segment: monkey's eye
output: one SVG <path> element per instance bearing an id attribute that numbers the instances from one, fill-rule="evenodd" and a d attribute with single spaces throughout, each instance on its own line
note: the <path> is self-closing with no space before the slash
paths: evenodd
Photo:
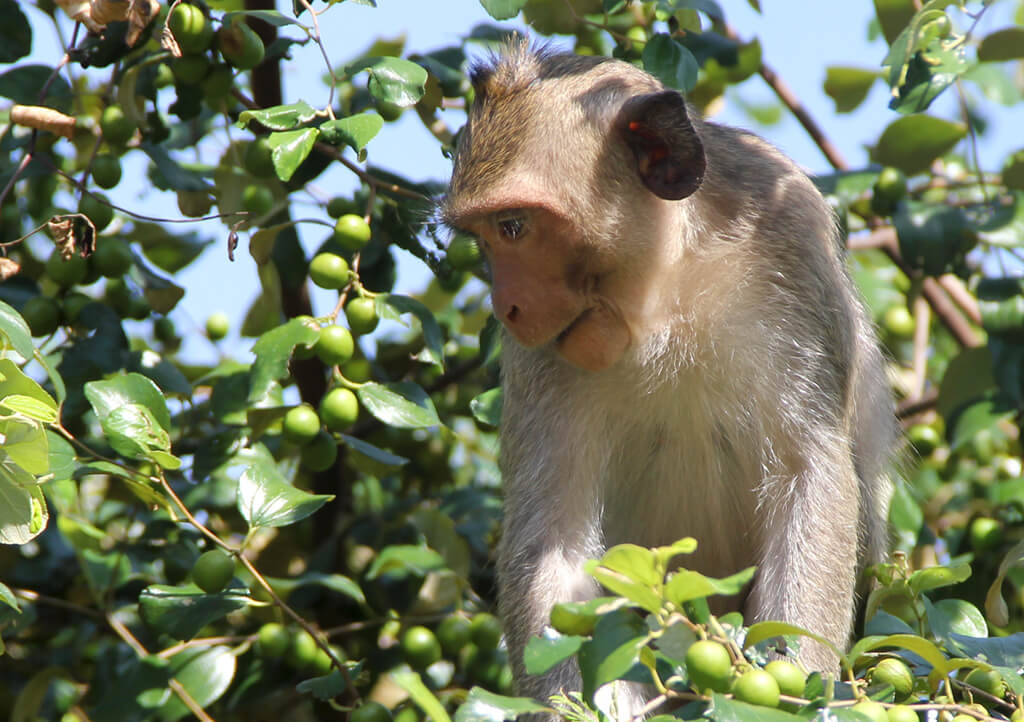
<path id="1" fill-rule="evenodd" d="M 499 217 L 497 221 L 498 230 L 503 237 L 508 240 L 516 240 L 520 238 L 525 230 L 525 220 L 523 216 L 519 215 L 509 215 L 511 216 Z"/>

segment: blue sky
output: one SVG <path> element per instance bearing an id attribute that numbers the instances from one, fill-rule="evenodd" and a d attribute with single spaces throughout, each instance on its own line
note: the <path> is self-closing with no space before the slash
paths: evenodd
<path id="1" fill-rule="evenodd" d="M 755 12 L 745 1 L 721 2 L 728 20 L 742 38 L 759 37 L 766 59 L 806 105 L 850 163 L 855 167 L 867 163 L 865 144 L 897 116 L 887 109 L 887 88 L 879 81 L 863 105 L 854 114 L 838 115 L 822 88 L 827 65 L 846 65 L 877 69 L 886 51 L 883 40 L 867 41 L 867 27 L 874 10 L 872 2 L 807 2 L 803 0 L 764 0 L 762 13 Z M 419 0 L 379 0 L 377 9 L 344 1 L 319 17 L 330 59 L 336 65 L 358 53 L 377 38 L 405 34 L 407 52 L 423 52 L 454 44 L 476 24 L 492 21 L 477 0 L 426 2 Z M 218 223 L 204 223 L 203 230 L 218 241 L 176 280 L 188 290 L 184 300 L 171 316 L 188 336 L 185 351 L 189 358 L 211 360 L 214 351 L 196 332 L 210 311 L 224 309 L 236 328 L 256 291 L 256 268 L 246 253 L 237 254 L 234 264 L 227 260 L 223 242 L 226 233 Z M 368 148 L 371 162 L 417 180 L 446 179 L 451 167 L 413 112 L 386 127 Z M 756 129 L 812 173 L 828 172 L 826 160 L 797 122 L 786 112 L 779 124 L 759 129 L 734 100 L 757 104 L 776 102 L 770 88 L 756 76 L 731 91 L 717 121 Z M 302 99 L 319 108 L 327 102 L 327 90 L 320 80 L 325 69 L 318 50 L 312 45 L 295 46 L 294 59 L 283 66 L 286 103 Z M 111 194 L 115 201 L 147 213 L 177 216 L 173 194 L 152 192 L 130 178 L 144 167 L 140 152 L 126 164 L 126 178 Z M 989 136 L 982 145 L 983 160 L 990 168 L 1012 148 L 1022 146 L 1019 129 L 1024 125 L 1024 108 L 999 109 Z M 312 196 L 325 199 L 355 189 L 355 177 L 337 165 L 310 185 Z M 52 28 L 40 21 L 41 14 L 24 4 L 36 28 L 33 60 L 53 63 L 59 55 Z M 413 293 L 424 286 L 428 275 L 417 260 L 400 259 L 399 292 Z M 979 30 L 983 33 L 1008 24 L 1009 3 L 1001 3 L 988 14 Z M 323 226 L 305 226 L 299 230 L 307 249 L 314 249 L 324 238 Z M 955 116 L 954 94 L 947 92 L 935 113 Z M 325 293 L 316 293 L 313 298 L 318 312 L 330 310 L 334 300 Z M 463 122 L 461 112 L 446 111 L 448 124 L 455 129 Z M 215 162 L 223 145 L 211 147 L 208 162 Z M 304 217 L 317 209 L 307 205 L 299 211 Z M 231 346 L 242 350 L 251 344 L 244 340 Z M 248 134 L 233 128 L 236 139 Z"/>

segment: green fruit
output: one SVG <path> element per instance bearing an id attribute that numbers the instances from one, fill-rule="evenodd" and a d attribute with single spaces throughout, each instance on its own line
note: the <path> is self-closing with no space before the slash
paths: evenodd
<path id="1" fill-rule="evenodd" d="M 887 709 L 887 718 L 888 722 L 919 722 L 919 716 L 915 710 L 905 705 L 895 705 Z"/>
<path id="2" fill-rule="evenodd" d="M 394 716 L 394 722 L 421 722 L 422 718 L 415 705 L 413 704 L 409 704 L 396 712 Z"/>
<path id="3" fill-rule="evenodd" d="M 915 328 L 915 321 L 913 316 L 907 308 L 903 305 L 896 305 L 888 307 L 883 317 L 883 327 L 888 333 L 897 338 L 912 338 Z"/>
<path id="4" fill-rule="evenodd" d="M 174 322 L 168 316 L 162 316 L 154 321 L 153 333 L 156 339 L 164 343 L 172 343 L 179 340 Z"/>
<path id="5" fill-rule="evenodd" d="M 112 208 L 109 204 L 105 195 L 97 193 L 93 194 L 86 193 L 80 201 L 78 212 L 88 216 L 92 222 L 97 232 L 99 232 L 106 228 L 112 221 L 114 212 Z"/>
<path id="6" fill-rule="evenodd" d="M 446 657 L 454 657 L 471 641 L 471 624 L 469 619 L 458 615 L 452 615 L 445 618 L 437 627 L 436 635 Z"/>
<path id="7" fill-rule="evenodd" d="M 374 299 L 367 297 L 357 297 L 349 302 L 345 308 L 346 318 L 353 334 L 361 335 L 372 332 L 377 326 L 379 321 L 376 311 Z"/>
<path id="8" fill-rule="evenodd" d="M 474 238 L 461 234 L 455 236 L 451 241 L 447 250 L 446 256 L 452 267 L 457 270 L 471 270 L 479 265 L 482 257 L 478 243 Z"/>
<path id="9" fill-rule="evenodd" d="M 60 307 L 55 299 L 45 296 L 36 296 L 29 299 L 21 309 L 21 314 L 34 337 L 48 336 L 56 330 L 60 321 Z"/>
<path id="10" fill-rule="evenodd" d="M 147 318 L 152 310 L 147 300 L 142 295 L 132 294 L 130 300 L 128 308 L 125 317 L 138 320 L 143 320 Z"/>
<path id="11" fill-rule="evenodd" d="M 168 25 L 180 47 L 184 53 L 199 53 L 208 49 L 213 33 L 213 28 L 199 7 L 185 3 L 179 3 L 168 18 Z"/>
<path id="12" fill-rule="evenodd" d="M 904 173 L 899 169 L 892 167 L 885 167 L 879 174 L 874 187 L 874 193 L 881 196 L 890 203 L 896 203 L 904 197 L 907 191 L 907 179 Z"/>
<path id="13" fill-rule="evenodd" d="M 551 626 L 560 633 L 570 635 L 591 635 L 598 619 L 596 613 L 588 609 L 585 603 L 575 602 L 556 603 L 552 608 L 550 615 Z"/>
<path id="14" fill-rule="evenodd" d="M 186 86 L 197 85 L 207 78 L 210 68 L 209 58 L 205 55 L 185 55 L 174 60 L 172 64 L 172 71 L 177 82 Z M 179 117 L 193 117 L 199 111 L 199 95 L 192 89 L 187 90 L 179 89 L 178 102 L 183 101 L 183 91 L 187 99 L 186 104 L 190 109 L 194 107 L 197 112 L 184 115 L 179 111 Z"/>
<path id="15" fill-rule="evenodd" d="M 346 388 L 334 388 L 327 393 L 321 401 L 319 410 L 322 421 L 329 430 L 340 432 L 346 430 L 355 423 L 358 416 L 358 400 L 354 393 Z"/>
<path id="16" fill-rule="evenodd" d="M 868 680 L 874 684 L 888 684 L 894 687 L 896 701 L 902 701 L 908 698 L 913 691 L 914 679 L 907 665 L 897 658 L 887 658 L 880 661 L 868 674 Z"/>
<path id="17" fill-rule="evenodd" d="M 278 623 L 267 623 L 260 628 L 257 634 L 256 650 L 261 657 L 275 659 L 283 657 L 291 642 L 291 634 L 284 626 Z"/>
<path id="18" fill-rule="evenodd" d="M 283 424 L 283 434 L 287 440 L 298 445 L 304 445 L 309 443 L 319 434 L 321 427 L 320 420 L 315 410 L 307 404 L 302 404 L 289 410 L 284 417 Z"/>
<path id="19" fill-rule="evenodd" d="M 1010 718 L 1010 722 L 1024 722 L 1024 710 L 1018 708 L 1014 710 Z"/>
<path id="20" fill-rule="evenodd" d="M 213 549 L 202 554 L 196 561 L 192 570 L 192 578 L 195 584 L 206 593 L 214 594 L 222 591 L 231 580 L 234 574 L 235 564 L 234 558 L 220 549 Z"/>
<path id="21" fill-rule="evenodd" d="M 852 710 L 861 714 L 875 722 L 888 722 L 888 715 L 885 707 L 881 704 L 875 701 L 865 699 L 852 706 Z"/>
<path id="22" fill-rule="evenodd" d="M 272 191 L 264 185 L 250 184 L 243 189 L 242 198 L 242 208 L 254 216 L 262 216 L 268 213 L 272 208 L 274 204 L 274 197 Z"/>
<path id="23" fill-rule="evenodd" d="M 103 138 L 108 144 L 115 146 L 122 146 L 131 139 L 135 131 L 135 125 L 125 114 L 121 107 L 116 105 L 108 105 L 101 113 L 100 126 Z"/>
<path id="24" fill-rule="evenodd" d="M 322 329 L 314 348 L 316 355 L 328 366 L 338 365 L 347 362 L 352 356 L 354 352 L 354 341 L 350 332 L 342 326 L 332 325 Z"/>
<path id="25" fill-rule="evenodd" d="M 753 669 L 741 675 L 732 686 L 732 692 L 737 699 L 754 705 L 774 708 L 779 706 L 780 698 L 780 692 L 778 684 L 772 675 L 763 670 Z"/>
<path id="26" fill-rule="evenodd" d="M 333 437 L 325 431 L 320 431 L 310 442 L 302 447 L 300 455 L 302 465 L 314 472 L 321 472 L 330 468 L 334 463 L 337 457 L 337 443 Z"/>
<path id="27" fill-rule="evenodd" d="M 94 180 L 99 187 L 106 189 L 110 189 L 117 185 L 121 179 L 122 173 L 120 162 L 117 156 L 109 153 L 99 153 L 94 159 L 91 168 L 91 173 Z"/>
<path id="28" fill-rule="evenodd" d="M 936 450 L 942 443 L 942 438 L 936 429 L 930 425 L 922 424 L 917 424 L 908 429 L 907 436 L 914 449 L 920 456 L 924 457 L 928 456 Z"/>
<path id="29" fill-rule="evenodd" d="M 177 193 L 177 202 L 180 212 L 187 217 L 196 218 L 206 215 L 210 210 L 212 206 L 212 200 L 209 194 L 204 191 L 189 191 L 179 190 Z"/>
<path id="30" fill-rule="evenodd" d="M 333 238 L 343 249 L 353 252 L 357 252 L 363 249 L 371 239 L 372 234 L 370 226 L 364 218 L 358 215 L 350 213 L 342 216 L 336 221 Z"/>
<path id="31" fill-rule="evenodd" d="M 313 282 L 319 287 L 330 290 L 341 289 L 350 282 L 350 271 L 347 261 L 342 257 L 332 253 L 320 253 L 312 259 L 309 268 L 309 275 Z"/>
<path id="32" fill-rule="evenodd" d="M 221 103 L 228 99 L 234 84 L 234 78 L 231 68 L 224 64 L 217 64 L 211 68 L 205 78 L 200 81 L 204 100 L 219 109 Z"/>
<path id="33" fill-rule="evenodd" d="M 324 649 L 319 649 L 311 665 L 313 674 L 317 676 L 322 676 L 329 673 L 333 664 L 330 656 Z"/>
<path id="34" fill-rule="evenodd" d="M 165 63 L 159 63 L 156 68 L 153 80 L 153 86 L 157 89 L 161 89 L 172 85 L 174 81 L 173 74 L 169 66 Z"/>
<path id="35" fill-rule="evenodd" d="M 109 278 L 118 278 L 124 275 L 132 265 L 133 258 L 130 246 L 124 239 L 117 237 L 104 237 L 97 239 L 97 247 L 90 258 L 95 269 L 103 276 Z"/>
<path id="36" fill-rule="evenodd" d="M 500 622 L 494 615 L 484 612 L 475 615 L 471 621 L 470 632 L 473 643 L 481 651 L 489 651 L 497 648 L 502 636 L 502 627 Z"/>
<path id="37" fill-rule="evenodd" d="M 702 693 L 709 689 L 719 692 L 724 692 L 729 689 L 732 672 L 732 659 L 725 646 L 717 642 L 709 640 L 698 640 L 691 645 L 687 651 L 685 657 L 686 668 L 692 685 L 697 691 Z"/>
<path id="38" fill-rule="evenodd" d="M 398 119 L 404 110 L 402 106 L 382 100 L 377 100 L 376 103 L 377 110 L 380 116 L 387 122 L 392 122 Z"/>
<path id="39" fill-rule="evenodd" d="M 337 196 L 330 199 L 326 207 L 327 214 L 333 218 L 337 219 L 344 215 L 351 213 L 356 209 L 356 205 L 353 200 L 342 196 Z"/>
<path id="40" fill-rule="evenodd" d="M 403 657 L 408 664 L 415 669 L 421 671 L 440 660 L 442 655 L 441 645 L 432 631 L 424 626 L 414 626 L 405 631 L 400 641 Z"/>
<path id="41" fill-rule="evenodd" d="M 94 300 L 91 297 L 79 292 L 69 292 L 61 299 L 61 311 L 62 317 L 67 324 L 74 324 L 78 319 L 83 308 Z"/>
<path id="42" fill-rule="evenodd" d="M 122 279 L 111 279 L 106 284 L 104 295 L 104 301 L 122 317 L 128 316 L 133 296 L 132 292 L 127 285 Z"/>
<path id="43" fill-rule="evenodd" d="M 230 322 L 226 313 L 219 311 L 210 315 L 207 319 L 205 325 L 206 335 L 213 341 L 217 341 L 224 338 L 228 333 L 230 329 Z"/>
<path id="44" fill-rule="evenodd" d="M 60 286 L 65 288 L 80 284 L 85 280 L 88 272 L 88 261 L 75 253 L 69 259 L 64 259 L 59 250 L 54 250 L 50 255 L 45 264 L 45 272 L 48 277 Z"/>
<path id="45" fill-rule="evenodd" d="M 806 675 L 794 664 L 785 660 L 774 660 L 765 665 L 765 670 L 777 681 L 781 694 L 793 697 L 803 697 L 806 684 Z"/>
<path id="46" fill-rule="evenodd" d="M 265 135 L 257 138 L 247 146 L 243 162 L 246 170 L 254 176 L 261 178 L 268 178 L 276 175 L 272 155 L 273 151 Z"/>
<path id="47" fill-rule="evenodd" d="M 285 662 L 294 669 L 299 670 L 310 668 L 316 663 L 316 659 L 320 649 L 316 640 L 308 633 L 301 629 L 294 632 L 289 646 L 285 653 Z"/>
<path id="48" fill-rule="evenodd" d="M 265 54 L 265 47 L 259 35 L 243 21 L 237 21 L 222 26 L 218 32 L 218 43 L 220 51 L 226 60 L 240 70 L 248 70 L 258 65 L 263 61 Z"/>
<path id="49" fill-rule="evenodd" d="M 1002 531 L 1000 523 L 997 520 L 990 517 L 977 517 L 971 523 L 969 530 L 969 536 L 971 545 L 974 550 L 979 552 L 989 550 L 999 546 L 1002 541 Z"/>
<path id="50" fill-rule="evenodd" d="M 995 697 L 1002 698 L 1006 691 L 1006 685 L 1000 673 L 995 670 L 987 670 L 979 668 L 975 668 L 970 671 L 964 679 L 965 683 Z"/>
<path id="51" fill-rule="evenodd" d="M 351 712 L 349 718 L 350 722 L 391 722 L 392 718 L 391 714 L 387 707 L 377 702 L 371 701 L 366 701 L 362 705 Z"/>

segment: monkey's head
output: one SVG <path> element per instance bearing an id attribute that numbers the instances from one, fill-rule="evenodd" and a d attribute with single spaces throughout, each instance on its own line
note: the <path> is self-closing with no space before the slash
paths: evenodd
<path id="1" fill-rule="evenodd" d="M 491 270 L 493 311 L 519 343 L 529 348 L 551 345 L 571 364 L 596 372 L 614 364 L 643 332 L 641 317 L 650 301 L 640 291 L 651 264 L 658 264 L 667 223 L 679 216 L 668 209 L 697 191 L 705 171 L 704 149 L 679 93 L 667 89 L 648 74 L 624 62 L 548 52 L 514 40 L 495 61 L 475 67 L 471 74 L 476 97 L 459 140 L 449 192 L 441 210 L 447 224 L 477 237 Z"/>

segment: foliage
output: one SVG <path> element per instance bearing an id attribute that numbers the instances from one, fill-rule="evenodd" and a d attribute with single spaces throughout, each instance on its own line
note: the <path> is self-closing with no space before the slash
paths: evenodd
<path id="1" fill-rule="evenodd" d="M 489 317 L 478 250 L 462 238 L 449 259 L 439 230 L 426 220 L 443 183 L 414 183 L 366 163 L 386 123 L 411 110 L 448 153 L 455 138 L 438 111 L 471 102 L 466 58 L 492 47 L 507 31 L 500 25 L 479 26 L 448 48 L 409 53 L 401 41 L 380 40 L 341 62 L 323 43 L 313 13 L 346 13 L 346 4 L 297 1 L 278 11 L 230 0 L 185 4 L 165 34 L 168 7 L 157 2 L 34 3 L 31 9 L 67 31 L 75 11 L 66 72 L 32 58 L 28 3 L 0 2 L 0 439 L 0 704 L 15 720 L 335 719 L 368 719 L 501 720 L 551 704 L 570 719 L 598 719 L 595 692 L 616 679 L 653 684 L 655 719 L 825 719 L 865 719 L 865 697 L 896 707 L 1008 718 L 1024 697 L 1024 487 L 1020 440 L 1024 346 L 1024 149 L 1011 148 L 999 167 L 979 168 L 976 150 L 997 103 L 1021 107 L 1024 42 L 1019 26 L 976 34 L 978 18 L 1004 4 L 876 0 L 876 27 L 890 47 L 882 68 L 828 68 L 823 89 L 844 113 L 863 105 L 877 81 L 891 89 L 892 122 L 870 145 L 873 165 L 852 169 L 832 152 L 836 173 L 815 179 L 835 207 L 850 246 L 852 270 L 891 353 L 893 383 L 915 452 L 891 504 L 897 555 L 875 570 L 862 636 L 839 659 L 840 680 L 810 674 L 800 695 L 784 694 L 779 709 L 751 706 L 723 690 L 691 689 L 686 653 L 698 638 L 725 644 L 734 678 L 766 663 L 780 636 L 795 650 L 808 633 L 790 625 L 709 614 L 708 596 L 738 594 L 754 570 L 717 580 L 669 563 L 696 548 L 692 539 L 662 549 L 616 546 L 589 568 L 611 596 L 556 609 L 550 634 L 531 641 L 526 662 L 536 672 L 575 655 L 584 689 L 544 702 L 512 697 L 507 656 L 493 617 L 493 548 L 500 514 L 495 428 L 500 419 L 497 324 Z M 495 21 L 521 16 L 538 35 L 561 34 L 581 53 L 609 54 L 642 65 L 704 109 L 713 108 L 728 90 L 760 74 L 791 103 L 763 62 L 758 39 L 738 40 L 715 1 L 483 0 Z M 199 366 L 182 356 L 172 313 L 186 292 L 179 279 L 211 243 L 181 220 L 219 218 L 232 259 L 251 261 L 262 291 L 239 330 L 253 345 L 229 350 L 223 317 L 211 317 L 206 334 L 229 354 Z M 331 106 L 280 102 L 278 73 L 297 42 L 323 48 Z M 129 182 L 175 196 L 181 217 L 154 218 L 109 200 Z M 300 211 L 306 187 L 334 163 L 360 179 L 359 191 Z M 409 251 L 432 276 L 416 297 L 396 293 L 394 248 Z M 338 300 L 331 313 L 314 318 L 308 294 L 309 260 L 322 253 L 312 278 Z M 745 700 L 775 700 L 763 674 L 744 683 Z M 940 118 L 934 100 L 955 94 L 960 115 Z M 303 248 L 299 227 L 324 229 L 317 248 Z M 191 577 L 196 560 L 213 550 L 215 568 Z M 379 318 L 402 323 L 402 332 L 372 332 Z M 908 693 L 899 667 L 881 660 L 901 660 L 914 680 Z M 122 167 L 145 167 L 146 177 L 122 178 Z M 217 158 L 216 137 L 231 139 Z"/>

